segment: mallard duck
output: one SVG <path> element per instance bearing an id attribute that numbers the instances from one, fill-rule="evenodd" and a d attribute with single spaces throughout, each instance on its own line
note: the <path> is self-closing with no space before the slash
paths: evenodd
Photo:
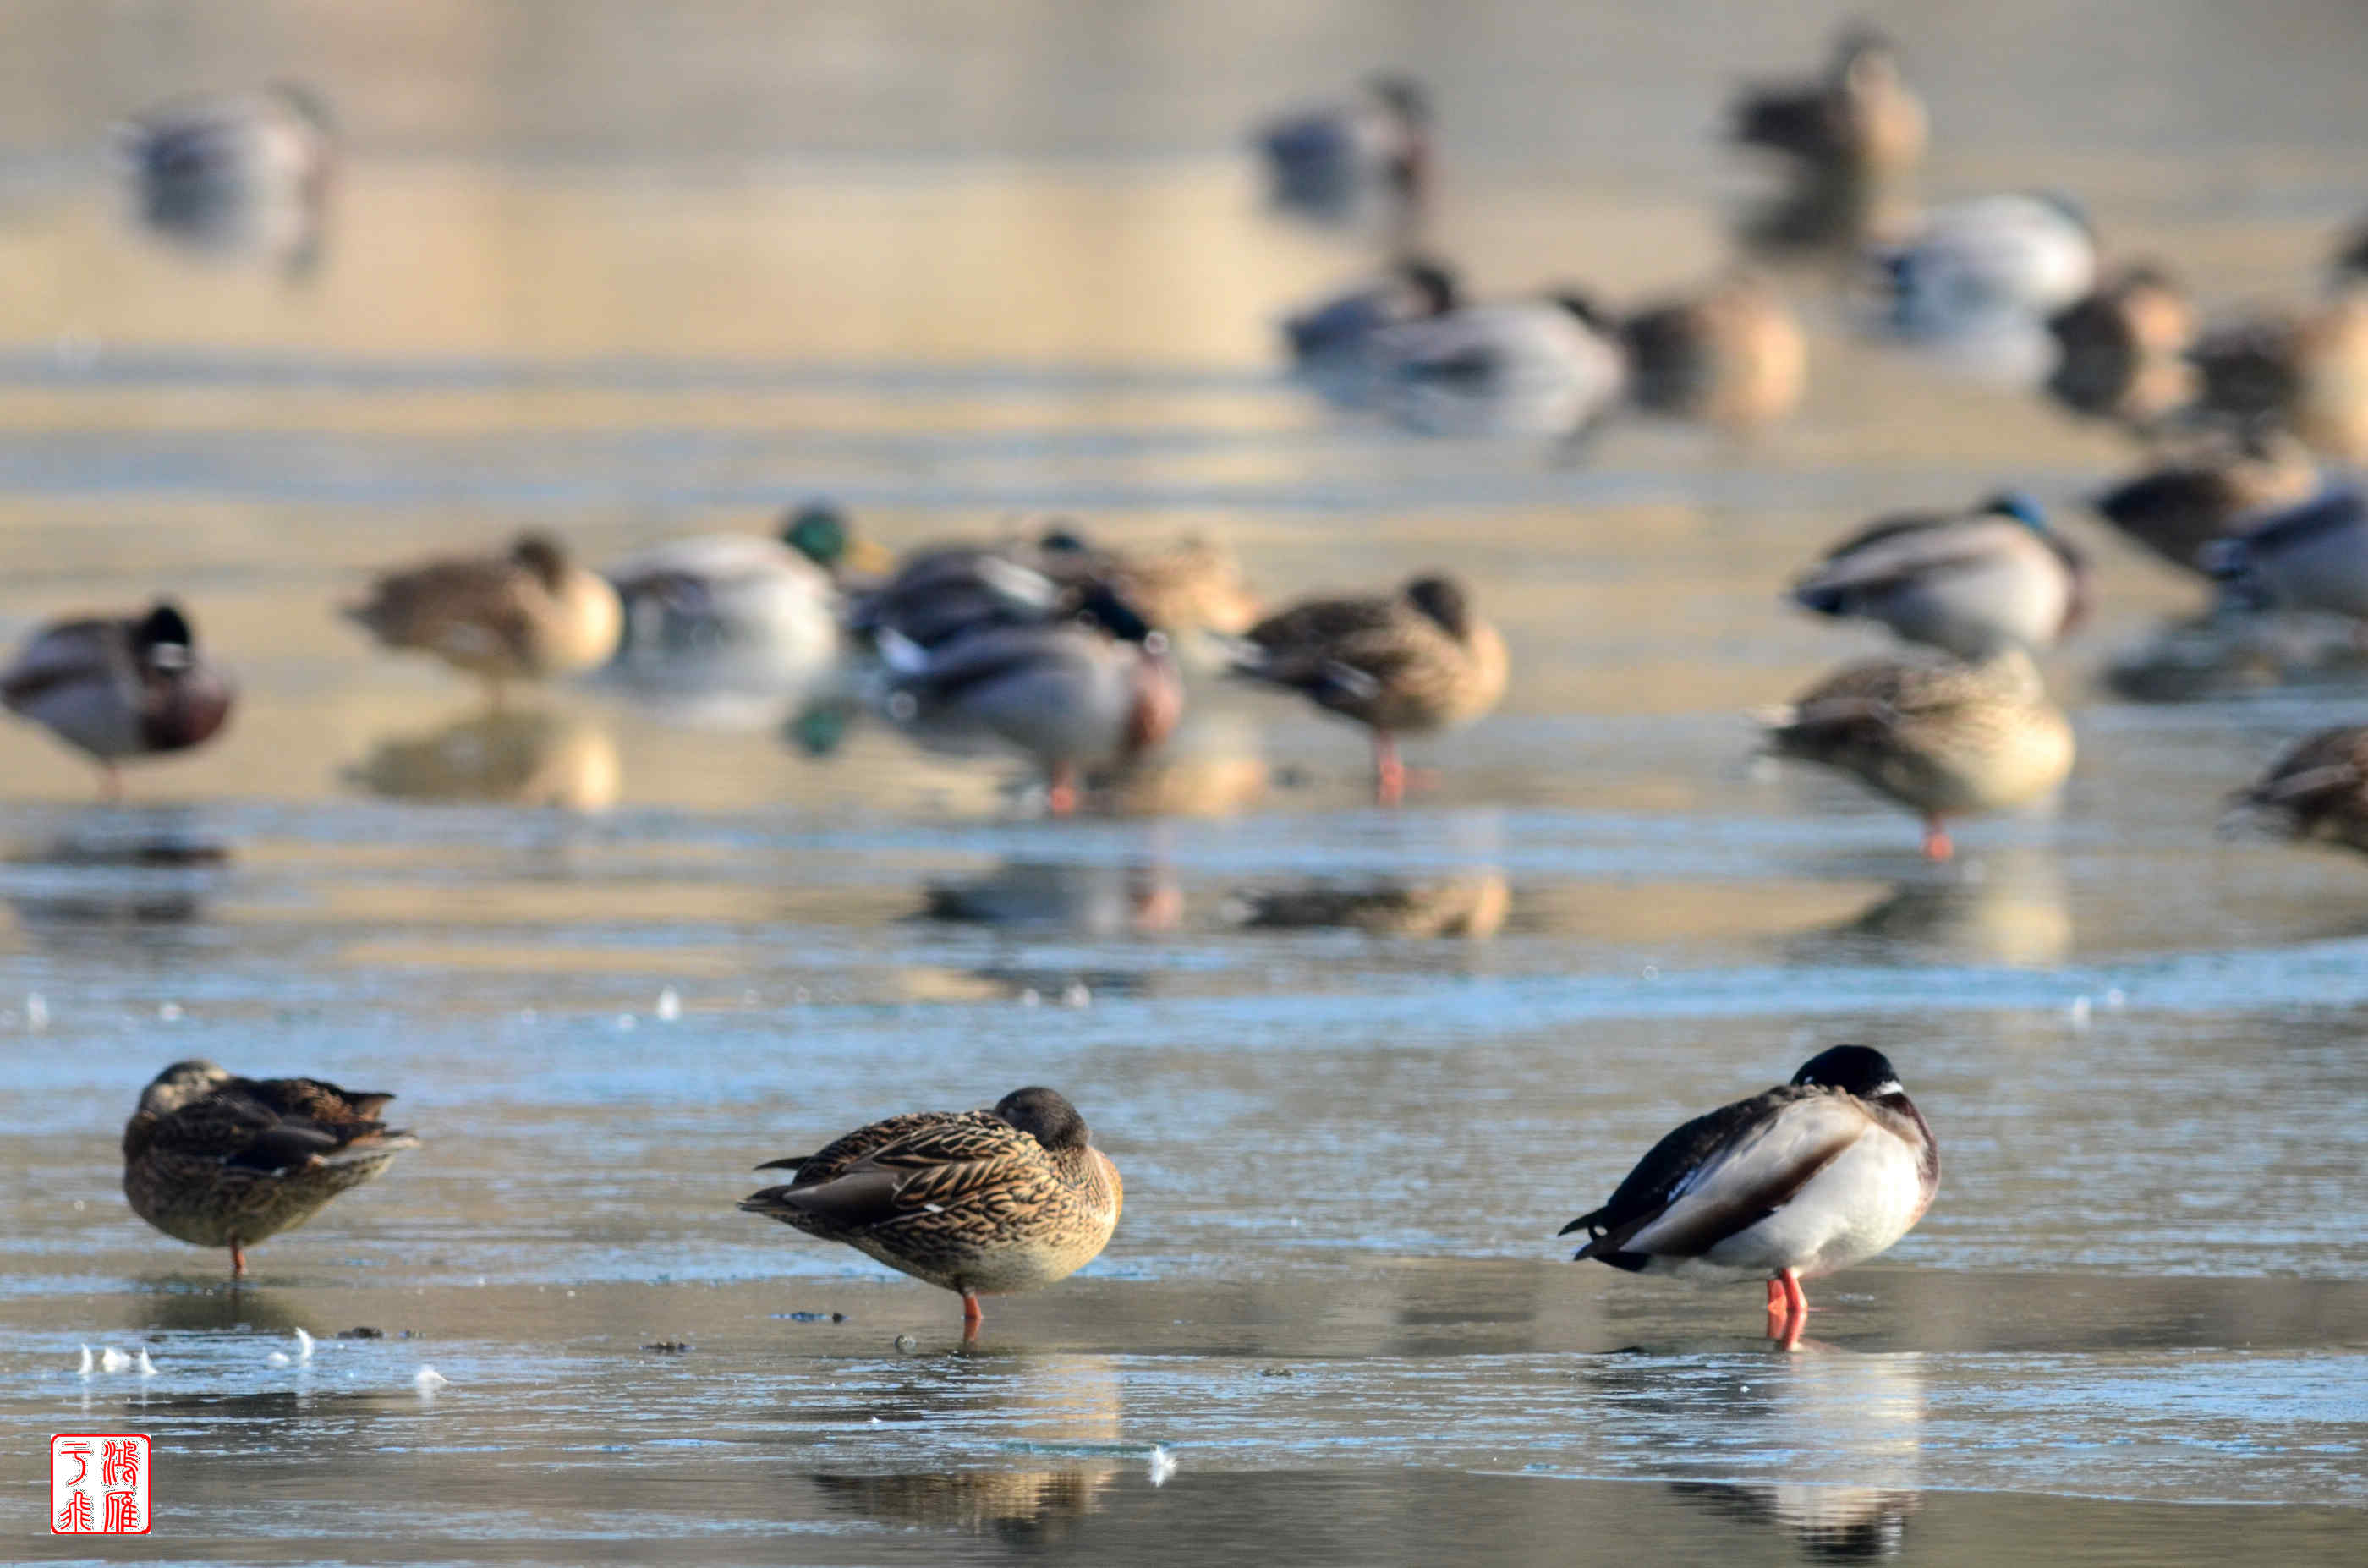
<path id="1" fill-rule="evenodd" d="M 2048 319 L 2048 328 L 2056 345 L 2056 361 L 2044 388 L 2059 404 L 2078 415 L 2118 422 L 2137 431 L 2149 430 L 2192 401 L 2198 378 L 2185 354 L 2194 342 L 2197 325 L 2193 304 L 2186 290 L 2165 270 L 2148 263 L 2121 267 L 2089 294 Z"/>
<path id="2" fill-rule="evenodd" d="M 1809 170 L 1834 176 L 1896 176 L 1909 172 L 1921 161 L 1927 142 L 1928 119 L 1920 99 L 1905 82 L 1896 48 L 1886 36 L 1872 28 L 1853 27 L 1840 33 L 1826 75 L 1811 82 L 1748 86 L 1736 104 L 1731 134 L 1737 142 L 1782 153 Z"/>
<path id="3" fill-rule="evenodd" d="M 2089 569 L 2085 559 L 2048 526 L 2044 511 L 2027 496 L 2008 492 L 1968 512 L 1907 514 L 1879 519 L 1836 546 L 1792 587 L 1793 601 L 1818 615 L 1876 620 L 1903 637 L 1974 659 L 2009 641 L 2032 649 L 2048 647 L 2078 623 L 2086 608 Z"/>
<path id="4" fill-rule="evenodd" d="M 423 651 L 484 679 L 497 703 L 508 680 L 547 678 L 587 671 L 609 660 L 622 632 L 622 610 L 617 593 L 604 578 L 573 562 L 556 540 L 538 531 L 520 535 L 507 555 L 445 558 L 381 576 L 368 599 L 342 610 L 390 648 Z"/>
<path id="5" fill-rule="evenodd" d="M 1971 335 L 2047 318 L 2079 301 L 2094 285 L 2097 268 L 2096 239 L 2081 209 L 2065 198 L 2047 194 L 2009 194 L 1974 199 L 1935 210 L 1905 240 L 1874 249 L 1890 328 L 1907 337 L 1935 338 Z"/>
<path id="6" fill-rule="evenodd" d="M 1401 324 L 1378 332 L 1372 339 L 1387 408 L 1402 423 L 1429 434 L 1552 436 L 1577 440 L 1591 433 L 1612 413 L 1628 388 L 1628 354 L 1612 320 L 1584 295 L 1565 290 L 1546 299 L 1467 305 L 1434 318 Z"/>
<path id="7" fill-rule="evenodd" d="M 2357 489 L 2345 485 L 2326 488 L 2308 501 L 2255 517 L 2244 532 L 2206 545 L 2202 558 L 2205 567 L 2233 599 L 2250 608 L 2318 611 L 2368 621 L 2368 502 Z"/>
<path id="8" fill-rule="evenodd" d="M 876 574 L 893 564 L 884 550 L 853 534 L 843 513 L 828 503 L 810 503 L 791 509 L 782 519 L 778 537 L 720 533 L 676 540 L 636 552 L 605 571 L 624 608 L 623 631 L 615 659 L 622 666 L 647 665 L 682 657 L 747 653 L 796 668 L 826 662 L 838 648 L 839 574 Z"/>
<path id="9" fill-rule="evenodd" d="M 1635 1165 L 1603 1206 L 1569 1222 L 1559 1234 L 1588 1233 L 1573 1261 L 1594 1258 L 1623 1270 L 1710 1279 L 1765 1278 L 1769 1336 L 1795 1348 L 1809 1310 L 1801 1282 L 1854 1266 L 1884 1252 L 1912 1229 L 1933 1201 L 1941 1168 L 1937 1143 L 1887 1058 L 1867 1046 L 1843 1045 L 1824 1051 L 1804 1063 L 1789 1083 L 1694 1119 L 1667 1135 Z"/>
<path id="10" fill-rule="evenodd" d="M 1623 318 L 1619 328 L 1630 364 L 1630 397 L 1645 411 L 1734 429 L 1750 429 L 1781 419 L 1797 408 L 1806 386 L 1806 343 L 1794 313 L 1767 280 L 1754 273 L 1737 270 L 1698 294 L 1650 305 Z"/>
<path id="11" fill-rule="evenodd" d="M 1259 604 L 1244 581 L 1238 559 L 1229 550 L 1200 535 L 1191 535 L 1156 551 L 1129 551 L 1087 540 L 1075 525 L 1063 520 L 1046 528 L 1037 539 L 1036 560 L 1048 575 L 1083 596 L 1101 585 L 1151 624 L 1171 633 L 1206 631 L 1229 636 L 1243 632 L 1258 619 Z"/>
<path id="12" fill-rule="evenodd" d="M 1395 805 L 1403 796 L 1405 775 L 1395 748 L 1398 734 L 1433 732 L 1471 722 L 1495 709 L 1508 678 L 1506 649 L 1498 632 L 1474 611 L 1463 583 L 1441 573 L 1414 578 L 1395 596 L 1305 599 L 1266 619 L 1248 630 L 1236 651 L 1233 673 L 1258 682 L 1297 691 L 1326 710 L 1366 725 L 1372 731 L 1377 801 Z"/>
<path id="13" fill-rule="evenodd" d="M 1057 580 L 1048 572 L 1034 543 L 1016 535 L 989 543 L 935 544 L 909 554 L 887 578 L 858 595 L 848 608 L 848 627 L 857 638 L 876 647 L 887 634 L 924 649 L 934 649 L 971 632 L 1000 627 L 1032 626 L 1071 618 L 1079 607 L 1075 586 Z"/>
<path id="14" fill-rule="evenodd" d="M 1379 74 L 1366 81 L 1356 97 L 1346 102 L 1307 107 L 1281 116 L 1261 128 L 1255 138 L 1269 171 L 1271 198 L 1277 208 L 1333 222 L 1355 215 L 1360 204 L 1378 195 L 1407 213 L 1419 208 L 1428 196 L 1431 109 L 1428 95 L 1418 82 L 1401 74 Z"/>
<path id="15" fill-rule="evenodd" d="M 1306 307 L 1284 320 L 1281 330 L 1295 370 L 1340 404 L 1361 407 L 1376 391 L 1375 335 L 1387 327 L 1443 316 L 1463 303 L 1456 273 L 1449 265 L 1429 256 L 1404 257 L 1379 277 Z"/>
<path id="16" fill-rule="evenodd" d="M 1087 598 L 1095 624 L 1073 621 L 989 627 L 926 649 L 888 633 L 881 644 L 894 685 L 888 701 L 891 719 L 925 725 L 950 721 L 979 727 L 1033 759 L 1047 774 L 1047 808 L 1057 816 L 1076 810 L 1083 772 L 1091 767 L 1128 765 L 1166 739 L 1182 714 L 1183 687 L 1166 639 L 1104 589 Z"/>
<path id="17" fill-rule="evenodd" d="M 2266 314 L 2216 327 L 2203 335 L 2192 351 L 2203 382 L 2195 408 L 2199 417 L 2244 425 L 2265 420 L 2284 425 L 2321 455 L 2352 462 L 2368 457 L 2368 253 L 2355 238 L 2335 257 L 2326 298 L 2310 310 Z"/>
<path id="18" fill-rule="evenodd" d="M 245 1274 L 245 1247 L 303 1223 L 336 1195 L 377 1177 L 395 1155 L 418 1144 L 410 1131 L 388 1129 L 377 1116 L 393 1095 L 348 1091 L 325 1082 L 305 1078 L 252 1080 L 237 1077 L 211 1062 L 195 1059 L 174 1063 L 147 1085 L 123 1132 L 124 1188 L 132 1210 L 161 1233 L 196 1246 L 229 1248 L 233 1278 Z"/>
<path id="19" fill-rule="evenodd" d="M 190 749 L 206 742 L 223 728 L 236 695 L 231 679 L 202 654 L 187 615 L 169 601 L 160 601 L 144 614 L 117 618 L 85 618 L 49 623 L 35 631 L 0 678 L 0 705 L 42 725 L 99 763 L 106 797 L 120 797 L 120 763 Z"/>
<path id="20" fill-rule="evenodd" d="M 336 130 L 324 99 L 296 83 L 277 83 L 252 94 L 188 99 L 158 108 L 128 122 L 118 134 L 140 219 L 153 232 L 196 253 L 261 257 L 301 278 L 319 261 L 336 165 Z"/>
<path id="21" fill-rule="evenodd" d="M 2294 840 L 2330 842 L 2368 854 L 2368 726 L 2342 726 L 2311 734 L 2283 753 L 2257 781 L 2237 795 L 2234 804 L 2273 824 Z"/>
<path id="22" fill-rule="evenodd" d="M 2169 460 L 2117 485 L 2093 500 L 2094 508 L 2108 523 L 2173 564 L 2203 575 L 2205 548 L 2232 534 L 2247 516 L 2287 507 L 2309 499 L 2322 485 L 2317 464 L 2296 438 L 2271 426 L 2243 433 L 2206 431 L 2191 439 Z"/>
<path id="23" fill-rule="evenodd" d="M 1100 1254 L 1113 1233 L 1121 1207 L 1122 1185 L 1115 1165 L 1090 1143 L 1087 1125 L 1068 1099 L 1050 1088 L 1031 1085 L 1005 1096 L 991 1110 L 911 1112 L 861 1127 L 812 1154 L 773 1160 L 756 1168 L 795 1171 L 791 1183 L 754 1192 L 738 1206 L 823 1239 L 845 1243 L 882 1263 L 962 1296 L 965 1338 L 974 1337 L 983 1320 L 978 1297 L 1035 1290 L 1064 1278 Z"/>
<path id="24" fill-rule="evenodd" d="M 1946 819 L 2021 806 L 2053 791 L 2068 774 L 2076 750 L 2071 726 L 2046 694 L 2036 668 L 2020 646 L 2009 645 L 1980 662 L 1881 660 L 1850 664 L 1811 687 L 1792 704 L 1767 716 L 1769 745 L 1775 755 L 1834 767 L 1920 813 L 1925 821 L 1924 853 L 1930 859 L 1947 859 L 1952 852 Z"/>

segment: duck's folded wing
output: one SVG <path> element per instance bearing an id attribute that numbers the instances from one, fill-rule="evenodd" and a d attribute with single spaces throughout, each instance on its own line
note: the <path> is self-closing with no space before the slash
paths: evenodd
<path id="1" fill-rule="evenodd" d="M 0 672 L 0 699 L 13 709 L 25 709 L 62 687 L 82 680 L 107 679 L 117 663 L 110 655 L 108 623 L 88 619 L 53 626 L 35 636 L 5 672 Z"/>
<path id="2" fill-rule="evenodd" d="M 1822 1170 L 1866 1133 L 1873 1124 L 1864 1111 L 1845 1096 L 1823 1091 L 1779 1101 L 1770 1113 L 1752 1119 L 1668 1188 L 1667 1199 L 1657 1208 L 1618 1225 L 1590 1245 L 1599 1253 L 1617 1252 L 1665 1257 L 1697 1256 L 1782 1208 Z"/>
<path id="3" fill-rule="evenodd" d="M 883 1147 L 919 1141 L 931 1130 L 951 1123 L 990 1122 L 1009 1129 L 990 1112 L 974 1110 L 960 1112 L 930 1111 L 905 1113 L 868 1124 L 838 1138 L 813 1154 L 790 1156 L 760 1164 L 757 1169 L 789 1169 L 799 1173 L 796 1185 L 804 1186 L 828 1181 Z"/>
<path id="4" fill-rule="evenodd" d="M 941 1211 L 989 1189 L 1034 1180 L 1045 1157 L 1033 1137 L 991 1117 L 966 1118 L 932 1119 L 932 1124 L 879 1145 L 825 1177 L 809 1180 L 810 1160 L 795 1183 L 752 1195 L 741 1207 L 757 1211 L 791 1211 L 806 1215 L 841 1231 L 860 1231 L 916 1214 Z"/>

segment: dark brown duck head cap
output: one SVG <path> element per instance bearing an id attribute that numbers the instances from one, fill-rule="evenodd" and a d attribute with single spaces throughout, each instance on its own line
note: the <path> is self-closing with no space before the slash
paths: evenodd
<path id="1" fill-rule="evenodd" d="M 1443 573 L 1432 573 L 1412 579 L 1404 589 L 1404 596 L 1410 604 L 1461 642 L 1469 636 L 1473 621 L 1469 592 L 1457 578 Z"/>
<path id="2" fill-rule="evenodd" d="M 1090 1140 L 1086 1122 L 1072 1103 L 1057 1091 L 1044 1086 L 1028 1086 L 1011 1092 L 996 1104 L 994 1114 L 1019 1130 L 1029 1133 L 1048 1151 L 1086 1147 Z"/>
<path id="3" fill-rule="evenodd" d="M 535 530 L 520 534 L 512 546 L 509 557 L 514 563 L 529 571 L 549 589 L 555 592 L 562 585 L 568 569 L 568 560 L 563 546 L 550 534 Z"/>
<path id="4" fill-rule="evenodd" d="M 1805 1062 L 1791 1080 L 1794 1086 L 1821 1086 L 1838 1088 L 1863 1099 L 1873 1099 L 1894 1095 L 1904 1095 L 1904 1088 L 1892 1063 L 1883 1052 L 1861 1045 L 1840 1045 L 1826 1051 Z"/>

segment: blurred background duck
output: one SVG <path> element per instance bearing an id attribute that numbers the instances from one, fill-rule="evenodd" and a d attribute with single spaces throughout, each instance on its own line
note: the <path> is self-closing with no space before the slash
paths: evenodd
<path id="1" fill-rule="evenodd" d="M 622 632 L 623 612 L 616 591 L 606 579 L 574 562 L 554 538 L 540 532 L 522 533 L 507 554 L 445 558 L 380 576 L 365 600 L 345 607 L 343 612 L 389 648 L 424 652 L 485 681 L 491 699 L 498 705 L 508 681 L 547 679 L 594 670 L 613 656 Z"/>
<path id="2" fill-rule="evenodd" d="M 2096 282 L 2098 263 L 2095 237 L 2083 210 L 2069 199 L 2055 194 L 2007 194 L 1972 199 L 1934 210 L 1901 239 L 1872 248 L 1884 322 L 1892 332 L 1908 338 L 1945 339 L 2033 329 L 2086 297 Z"/>
<path id="3" fill-rule="evenodd" d="M 2209 575 L 2203 560 L 2208 546 L 2238 531 L 2248 517 L 2294 506 L 2317 494 L 2322 482 L 2317 464 L 2297 438 L 2271 426 L 2243 431 L 2208 429 L 2180 439 L 2159 463 L 2096 496 L 2093 508 L 2112 526 L 2171 564 L 2201 575 Z"/>
<path id="4" fill-rule="evenodd" d="M 2049 318 L 2048 328 L 2055 342 L 2056 358 L 2044 389 L 2062 407 L 2084 416 L 2112 421 L 2144 434 L 2192 403 L 2200 381 L 2189 355 L 2197 335 L 2194 303 L 2183 287 L 2160 267 L 2141 263 L 2121 267 L 2088 295 Z"/>
<path id="5" fill-rule="evenodd" d="M 1469 723 L 1495 709 L 1508 678 L 1506 648 L 1495 628 L 1479 617 L 1462 581 L 1442 573 L 1416 577 L 1394 596 L 1307 598 L 1250 627 L 1235 649 L 1233 672 L 1247 678 L 1299 693 L 1325 710 L 1367 726 L 1372 733 L 1376 800 L 1394 805 L 1403 798 L 1405 773 L 1395 744 L 1400 734 L 1425 733 Z"/>
<path id="6" fill-rule="evenodd" d="M 842 667 L 843 578 L 877 574 L 894 563 L 885 551 L 853 533 L 844 513 L 825 502 L 795 507 L 784 517 L 779 536 L 720 534 L 670 541 L 617 562 L 606 573 L 624 610 L 621 638 L 609 674 L 616 684 L 668 717 L 723 729 L 759 729 L 780 722 L 837 682 Z"/>
<path id="7" fill-rule="evenodd" d="M 148 231 L 194 254 L 261 259 L 299 278 L 316 268 L 323 250 L 329 197 L 335 183 L 337 137 L 333 118 L 320 95 L 300 85 L 281 81 L 252 93 L 188 98 L 161 106 L 125 122 L 117 134 L 138 218 Z"/>
<path id="8" fill-rule="evenodd" d="M 378 1117 L 393 1094 L 355 1092 L 310 1078 L 247 1080 L 208 1061 L 194 1059 L 171 1064 L 148 1085 L 123 1131 L 124 1190 L 132 1210 L 158 1231 L 192 1245 L 228 1248 L 233 1279 L 245 1273 L 245 1247 L 302 1224 L 338 1194 L 378 1177 L 398 1153 L 418 1146 L 410 1131 L 388 1128 Z"/>
<path id="9" fill-rule="evenodd" d="M 2192 350 L 2203 385 L 2194 412 L 2203 419 L 2247 425 L 2266 421 L 2284 426 L 2322 456 L 2346 461 L 2368 460 L 2368 229 L 2346 236 L 2330 263 L 2325 296 L 2314 308 L 2267 313 L 2213 328 Z"/>
<path id="10" fill-rule="evenodd" d="M 822 1239 L 843 1243 L 893 1267 L 962 1296 L 965 1339 L 975 1337 L 983 1318 L 978 1297 L 1035 1290 L 1064 1278 L 1100 1254 L 1114 1232 L 1122 1203 L 1122 1183 L 1114 1164 L 1091 1145 L 1089 1129 L 1072 1103 L 1050 1087 L 1031 1086 L 1008 1094 L 990 1110 L 907 1113 L 866 1125 L 811 1154 L 771 1161 L 757 1168 L 793 1170 L 793 1181 L 752 1194 L 738 1206 Z"/>
<path id="11" fill-rule="evenodd" d="M 1464 302 L 1455 269 L 1433 257 L 1410 256 L 1398 261 L 1381 275 L 1306 307 L 1285 319 L 1281 331 L 1294 372 L 1328 399 L 1344 407 L 1362 407 L 1372 401 L 1378 391 L 1374 353 L 1377 335 L 1388 327 L 1444 316 Z"/>
<path id="12" fill-rule="evenodd" d="M 2342 726 L 2314 733 L 2280 756 L 2257 781 L 2237 795 L 2232 803 L 2240 815 L 2273 828 L 2294 840 L 2333 843 L 2368 854 L 2368 726 Z"/>
<path id="13" fill-rule="evenodd" d="M 1341 102 L 1308 106 L 1279 116 L 1259 129 L 1255 142 L 1268 169 L 1270 199 L 1278 209 L 1303 217 L 1335 222 L 1354 220 L 1378 201 L 1403 233 L 1412 230 L 1428 200 L 1430 181 L 1432 110 L 1429 95 L 1419 82 L 1401 74 L 1381 74 L 1365 80 L 1354 96 Z"/>
<path id="14" fill-rule="evenodd" d="M 1748 431 L 1782 418 L 1797 409 L 1806 387 L 1807 345 L 1795 313 L 1769 281 L 1756 272 L 1738 268 L 1695 294 L 1650 304 L 1621 320 L 1618 332 L 1628 355 L 1630 400 L 1648 413 L 1695 421 L 1733 431 Z"/>
<path id="15" fill-rule="evenodd" d="M 2368 622 L 2368 503 L 2358 489 L 2346 485 L 2328 489 L 2296 505 L 2255 517 L 2242 532 L 2205 546 L 2203 561 L 2235 607 L 2255 610 L 2316 611 Z"/>
<path id="16" fill-rule="evenodd" d="M 1809 81 L 1748 85 L 1736 98 L 1731 122 L 1732 139 L 1742 145 L 1771 152 L 1815 174 L 1836 177 L 1896 177 L 1914 171 L 1927 151 L 1928 118 L 1921 101 L 1906 81 L 1896 48 L 1886 35 L 1872 28 L 1855 25 L 1840 32 L 1826 72 Z"/>
<path id="17" fill-rule="evenodd" d="M 1583 294 L 1566 290 L 1542 299 L 1468 304 L 1437 316 L 1384 328 L 1373 339 L 1387 408 L 1401 423 L 1426 433 L 1458 436 L 1543 436 L 1582 440 L 1614 412 L 1628 388 L 1628 353 L 1612 319 Z"/>
<path id="18" fill-rule="evenodd" d="M 99 764 L 106 799 L 120 797 L 120 763 L 167 755 L 201 745 L 223 729 L 236 695 L 229 676 L 202 653 L 188 617 L 171 601 L 160 601 L 143 614 L 82 618 L 51 622 L 35 631 L 0 677 L 0 705 L 42 726 Z"/>
<path id="19" fill-rule="evenodd" d="M 1793 703 L 1765 715 L 1768 748 L 1775 755 L 1837 768 L 1920 814 L 1925 825 L 1923 851 L 1930 860 L 1947 859 L 1953 851 L 1946 828 L 1948 819 L 2020 807 L 2052 792 L 2067 778 L 2074 757 L 2074 733 L 2061 710 L 2048 698 L 2036 668 L 2020 646 L 2009 645 L 1975 663 L 1930 658 L 1867 661 L 1848 665 L 1807 689 Z"/>
<path id="20" fill-rule="evenodd" d="M 2044 511 L 2028 496 L 2008 492 L 1966 513 L 1907 514 L 1879 520 L 1836 546 L 1793 585 L 1795 603 L 1819 615 L 1879 621 L 1901 637 L 1974 659 L 2007 643 L 2035 649 L 2050 646 L 2078 622 L 2086 608 L 2089 569 L 2083 557 L 2048 526 Z"/>
<path id="21" fill-rule="evenodd" d="M 1166 638 L 1104 587 L 1087 597 L 1084 619 L 984 627 L 926 648 L 888 631 L 879 643 L 891 684 L 885 705 L 891 720 L 924 729 L 943 723 L 984 732 L 1038 764 L 1046 777 L 1048 810 L 1059 816 L 1076 810 L 1087 769 L 1128 767 L 1167 739 L 1181 716 L 1184 688 Z"/>
<path id="22" fill-rule="evenodd" d="M 1260 605 L 1245 580 L 1238 559 L 1230 550 L 1202 535 L 1190 535 L 1156 550 L 1128 551 L 1087 540 L 1073 521 L 1056 518 L 1037 537 L 1037 562 L 1051 578 L 1082 596 L 1104 587 L 1145 620 L 1171 634 L 1210 632 L 1231 637 L 1245 631 L 1258 619 Z"/>

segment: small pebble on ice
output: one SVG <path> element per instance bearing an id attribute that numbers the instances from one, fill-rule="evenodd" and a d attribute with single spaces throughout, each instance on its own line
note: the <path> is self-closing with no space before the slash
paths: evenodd
<path id="1" fill-rule="evenodd" d="M 167 1002 L 160 1005 L 157 1010 L 157 1017 L 163 1021 L 174 1021 L 183 1017 L 183 1008 L 178 1003 Z"/>
<path id="2" fill-rule="evenodd" d="M 2069 1006 L 2067 1012 L 2071 1027 L 2077 1031 L 2084 1030 L 2089 1027 L 2091 1012 L 2091 1002 L 2089 997 L 2084 994 L 2076 998 Z"/>
<path id="3" fill-rule="evenodd" d="M 2108 989 L 2104 994 L 2104 1003 L 2108 1010 L 2119 1012 L 2125 1007 L 2127 1000 L 2126 994 L 2120 988 L 2116 987 Z"/>
<path id="4" fill-rule="evenodd" d="M 416 1388 L 423 1395 L 430 1394 L 437 1389 L 448 1384 L 449 1380 L 430 1366 L 423 1365 L 416 1372 L 413 1381 Z"/>
<path id="5" fill-rule="evenodd" d="M 1081 982 L 1073 982 L 1064 992 L 1062 1000 L 1064 1006 L 1073 1008 L 1084 1008 L 1091 1004 L 1091 991 Z"/>
<path id="6" fill-rule="evenodd" d="M 1033 987 L 1022 989 L 1019 997 L 1019 1005 L 1024 1007 L 1035 1007 L 1041 1004 L 1041 996 Z"/>
<path id="7" fill-rule="evenodd" d="M 681 1002 L 677 992 L 673 987 L 666 987 L 661 991 L 657 998 L 655 1010 L 655 1016 L 660 1021 L 672 1022 L 679 1018 L 681 1012 Z"/>
<path id="8" fill-rule="evenodd" d="M 1150 1483 L 1155 1487 L 1162 1486 L 1176 1471 L 1177 1460 L 1164 1447 L 1155 1445 L 1149 1456 L 1148 1466 Z"/>
<path id="9" fill-rule="evenodd" d="M 291 1364 L 291 1358 L 285 1351 L 272 1350 L 267 1357 L 267 1363 L 273 1366 L 286 1366 Z"/>
<path id="10" fill-rule="evenodd" d="M 40 993 L 28 994 L 25 1006 L 25 1017 L 28 1029 L 37 1031 L 45 1028 L 49 1020 L 49 1014 L 45 1000 Z"/>

